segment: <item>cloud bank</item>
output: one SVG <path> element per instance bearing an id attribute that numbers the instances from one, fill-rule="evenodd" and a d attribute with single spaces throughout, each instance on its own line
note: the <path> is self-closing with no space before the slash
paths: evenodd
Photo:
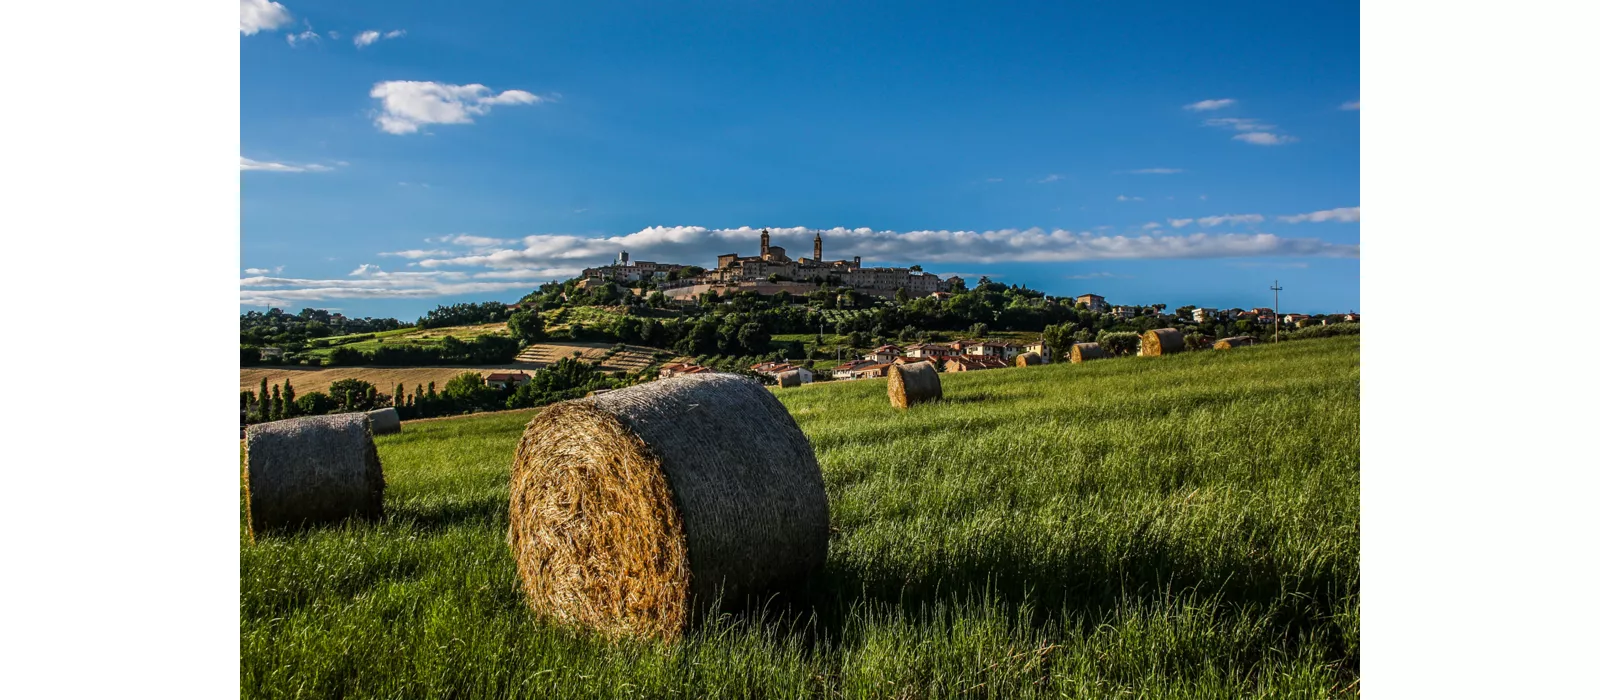
<path id="1" fill-rule="evenodd" d="M 240 0 L 240 32 L 244 35 L 253 35 L 261 31 L 271 31 L 285 26 L 292 22 L 293 18 L 285 6 L 270 0 Z"/>
<path id="2" fill-rule="evenodd" d="M 456 85 L 424 81 L 387 81 L 374 84 L 369 97 L 380 101 L 380 112 L 375 120 L 376 125 L 385 132 L 396 135 L 415 133 L 423 126 L 433 124 L 473 124 L 473 117 L 487 114 L 492 106 L 530 104 L 541 102 L 545 99 L 523 90 L 508 90 L 495 94 L 482 84 Z"/>

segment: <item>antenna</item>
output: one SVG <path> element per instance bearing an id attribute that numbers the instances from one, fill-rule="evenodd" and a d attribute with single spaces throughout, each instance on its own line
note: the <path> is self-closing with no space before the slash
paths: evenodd
<path id="1" fill-rule="evenodd" d="M 1275 280 L 1273 286 L 1269 288 L 1274 292 L 1274 343 L 1279 342 L 1279 294 L 1283 289 L 1277 280 Z"/>

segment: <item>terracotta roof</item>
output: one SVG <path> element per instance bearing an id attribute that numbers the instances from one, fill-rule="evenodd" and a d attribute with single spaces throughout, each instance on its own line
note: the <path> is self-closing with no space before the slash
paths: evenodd
<path id="1" fill-rule="evenodd" d="M 519 371 L 515 373 L 491 373 L 485 377 L 485 381 L 509 381 L 525 379 L 530 376 Z"/>

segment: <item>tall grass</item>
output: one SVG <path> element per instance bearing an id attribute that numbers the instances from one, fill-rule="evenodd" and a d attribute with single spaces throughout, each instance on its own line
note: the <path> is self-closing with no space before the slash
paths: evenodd
<path id="1" fill-rule="evenodd" d="M 1356 696 L 1359 676 L 1359 337 L 1342 337 L 1256 348 L 943 375 L 946 402 L 898 412 L 888 406 L 883 380 L 827 383 L 777 392 L 816 447 L 829 492 L 834 534 L 827 570 L 810 588 L 719 618 L 678 644 L 610 642 L 546 624 L 527 612 L 505 542 L 508 471 L 526 414 L 410 424 L 402 434 L 377 438 L 389 485 L 386 521 L 330 528 L 241 547 L 241 687 L 248 697 L 1208 697 L 1212 698 Z"/>

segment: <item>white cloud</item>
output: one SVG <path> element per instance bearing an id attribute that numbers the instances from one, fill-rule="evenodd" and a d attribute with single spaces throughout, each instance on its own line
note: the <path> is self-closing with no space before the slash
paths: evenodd
<path id="1" fill-rule="evenodd" d="M 1131 201 L 1143 201 L 1143 197 L 1135 196 L 1117 195 L 1116 201 L 1122 202 Z"/>
<path id="2" fill-rule="evenodd" d="M 393 134 L 407 134 L 417 132 L 421 126 L 432 124 L 464 124 L 473 123 L 472 117 L 487 114 L 492 105 L 532 104 L 544 101 L 541 97 L 522 90 L 507 90 L 497 95 L 481 84 L 455 85 L 423 81 L 387 81 L 374 84 L 369 96 L 381 102 L 381 112 L 375 122 L 381 130 Z"/>
<path id="3" fill-rule="evenodd" d="M 421 259 L 448 256 L 454 254 L 452 251 L 441 249 L 428 250 L 414 249 L 399 251 L 378 253 L 379 256 L 398 257 L 410 259 Z"/>
<path id="4" fill-rule="evenodd" d="M 1036 181 L 1039 183 L 1049 183 L 1058 181 L 1064 178 L 1063 176 L 1058 174 L 1050 174 Z"/>
<path id="5" fill-rule="evenodd" d="M 363 265 L 351 273 L 360 279 L 308 279 L 255 276 L 240 279 L 240 304 L 248 306 L 282 306 L 294 303 L 332 299 L 423 298 L 455 295 L 492 293 L 513 290 L 530 290 L 542 282 L 569 278 L 581 272 L 576 268 L 524 269 L 512 275 L 489 272 L 474 275 L 456 271 L 402 272 L 386 272 L 373 265 Z M 514 281 L 498 281 L 506 278 Z"/>
<path id="6" fill-rule="evenodd" d="M 301 43 L 314 42 L 319 41 L 320 36 L 312 30 L 308 29 L 298 34 L 288 34 L 285 39 L 290 46 L 295 46 Z"/>
<path id="7" fill-rule="evenodd" d="M 269 0 L 240 0 L 240 32 L 244 35 L 253 35 L 261 31 L 271 31 L 287 25 L 294 20 L 285 5 Z"/>
<path id="8" fill-rule="evenodd" d="M 1351 111 L 1360 109 L 1360 101 L 1349 101 L 1342 104 L 1340 108 L 1342 110 Z"/>
<path id="9" fill-rule="evenodd" d="M 1143 225 L 1141 229 L 1148 230 L 1161 229 L 1161 224 L 1157 222 L 1150 222 Z"/>
<path id="10" fill-rule="evenodd" d="M 1244 133 L 1233 136 L 1234 140 L 1238 140 L 1255 145 L 1283 145 L 1297 141 L 1295 137 L 1263 131 L 1258 131 L 1254 132 Z"/>
<path id="11" fill-rule="evenodd" d="M 1348 223 L 1360 221 L 1360 207 L 1346 207 L 1289 216 L 1277 216 L 1278 221 L 1289 223 L 1296 223 L 1309 222 L 1318 223 L 1330 221 Z"/>
<path id="12" fill-rule="evenodd" d="M 359 48 L 368 46 L 375 43 L 381 39 L 393 39 L 405 36 L 405 30 L 394 30 L 386 32 L 382 32 L 378 30 L 366 30 L 355 36 L 353 42 L 355 46 Z"/>
<path id="13" fill-rule="evenodd" d="M 336 40 L 338 40 L 341 36 L 340 32 L 332 30 L 331 29 L 328 33 L 329 38 Z"/>
<path id="14" fill-rule="evenodd" d="M 1183 173 L 1183 169 L 1171 168 L 1146 168 L 1136 170 L 1128 171 L 1133 174 L 1155 174 L 1162 175 Z"/>
<path id="15" fill-rule="evenodd" d="M 327 172 L 333 170 L 333 167 L 319 164 L 307 164 L 299 165 L 276 162 L 268 162 L 258 161 L 240 156 L 240 171 L 298 172 Z"/>
<path id="16" fill-rule="evenodd" d="M 1221 99 L 1212 99 L 1204 100 L 1186 105 L 1182 108 L 1192 111 L 1211 111 L 1234 105 L 1237 101 L 1229 97 Z"/>
<path id="17" fill-rule="evenodd" d="M 257 275 L 263 275 L 270 274 L 271 270 L 260 268 L 248 268 L 244 270 L 244 274 Z"/>
<path id="18" fill-rule="evenodd" d="M 1194 218 L 1183 218 L 1179 219 L 1169 219 L 1168 224 L 1174 228 L 1181 228 L 1189 224 L 1194 222 Z"/>
<path id="19" fill-rule="evenodd" d="M 1209 118 L 1202 123 L 1206 126 L 1232 128 L 1238 131 L 1268 131 L 1276 128 L 1276 125 L 1262 123 L 1258 120 L 1253 118 Z"/>
<path id="20" fill-rule="evenodd" d="M 1165 235 L 1121 235 L 1041 229 L 977 231 L 926 230 L 903 232 L 885 230 L 833 228 L 822 231 L 827 255 L 834 260 L 862 256 L 864 264 L 908 263 L 935 264 L 1017 262 L 1059 262 L 1112 259 L 1244 257 L 1255 256 L 1315 256 L 1358 257 L 1360 247 L 1305 238 L 1284 238 L 1269 233 Z M 753 251 L 759 242 L 761 228 L 711 229 L 700 226 L 650 227 L 627 235 L 594 238 L 555 234 L 528 235 L 515 245 L 462 251 L 456 254 L 422 258 L 418 264 L 422 269 L 481 268 L 492 270 L 543 269 L 608 263 L 624 248 L 637 260 L 710 265 L 717 254 Z M 798 227 L 770 229 L 775 244 L 804 251 L 818 230 Z"/>
<path id="21" fill-rule="evenodd" d="M 1199 226 L 1208 228 L 1224 224 L 1232 225 L 1237 224 L 1256 224 L 1264 222 L 1264 217 L 1259 214 L 1236 215 L 1230 214 L 1226 215 L 1202 217 L 1196 220 Z"/>

